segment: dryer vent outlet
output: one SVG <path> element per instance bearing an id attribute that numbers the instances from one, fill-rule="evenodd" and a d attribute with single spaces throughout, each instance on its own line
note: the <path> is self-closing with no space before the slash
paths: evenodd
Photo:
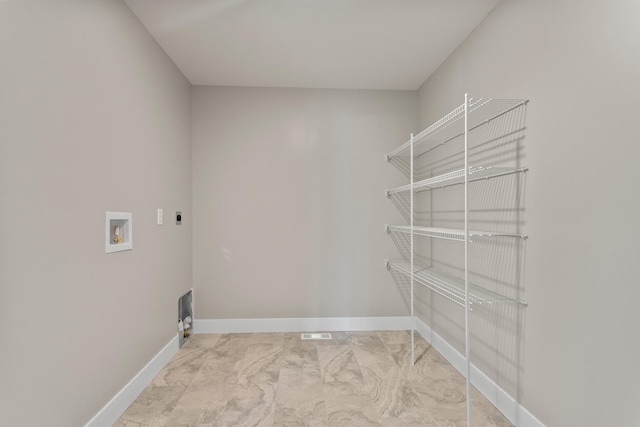
<path id="1" fill-rule="evenodd" d="M 194 318 L 193 303 L 193 292 L 191 290 L 178 298 L 178 330 L 179 346 L 182 347 L 182 346 L 193 332 L 193 322 Z"/>

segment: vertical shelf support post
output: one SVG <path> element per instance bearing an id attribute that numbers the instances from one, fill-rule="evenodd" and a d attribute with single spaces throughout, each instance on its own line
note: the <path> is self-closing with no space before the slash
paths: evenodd
<path id="1" fill-rule="evenodd" d="M 412 367 L 415 362 L 415 342 L 414 338 L 415 330 L 414 295 L 414 181 L 415 183 L 414 174 L 414 138 L 413 133 L 410 136 L 410 267 L 411 275 L 410 279 L 411 305 L 411 355 Z"/>
<path id="2" fill-rule="evenodd" d="M 471 374 L 470 351 L 469 316 L 470 316 L 469 285 L 468 271 L 469 263 L 469 257 L 468 248 L 469 240 L 468 217 L 468 190 L 469 176 L 468 153 L 469 149 L 468 142 L 468 109 L 469 105 L 468 94 L 465 92 L 464 125 L 464 167 L 465 171 L 464 178 L 464 232 L 465 236 L 464 247 L 464 273 L 465 295 L 465 347 L 466 369 L 466 400 L 467 426 L 471 426 L 471 381 L 470 376 Z"/>

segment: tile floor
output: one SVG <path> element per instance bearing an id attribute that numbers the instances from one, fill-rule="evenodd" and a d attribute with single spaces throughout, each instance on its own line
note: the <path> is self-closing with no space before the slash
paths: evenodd
<path id="1" fill-rule="evenodd" d="M 116 423 L 115 427 L 188 426 L 199 427 L 222 426 L 441 426 L 466 426 L 465 382 L 463 377 L 425 341 L 416 334 L 416 366 L 411 366 L 410 334 L 406 331 L 380 331 L 376 332 L 332 332 L 333 341 L 302 341 L 299 333 L 219 334 L 193 335 Z M 474 390 L 472 394 L 472 426 L 512 426 L 481 394 Z"/>

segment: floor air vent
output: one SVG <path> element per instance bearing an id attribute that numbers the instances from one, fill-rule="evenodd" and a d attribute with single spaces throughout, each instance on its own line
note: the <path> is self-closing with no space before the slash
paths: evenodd
<path id="1" fill-rule="evenodd" d="M 331 340 L 332 338 L 330 333 L 302 333 L 301 335 L 301 339 L 304 340 Z"/>

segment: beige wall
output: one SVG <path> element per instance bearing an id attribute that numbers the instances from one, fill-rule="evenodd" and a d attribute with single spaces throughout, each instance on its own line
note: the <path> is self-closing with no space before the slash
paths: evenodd
<path id="1" fill-rule="evenodd" d="M 549 427 L 632 426 L 640 424 L 640 395 L 637 385 L 640 380 L 640 347 L 636 338 L 640 317 L 637 305 L 640 295 L 636 270 L 638 247 L 633 231 L 639 209 L 637 160 L 640 156 L 640 132 L 636 126 L 640 88 L 640 28 L 637 24 L 640 13 L 640 3 L 634 0 L 612 2 L 600 1 L 508 1 L 502 2 L 419 90 L 420 128 L 461 104 L 465 91 L 476 97 L 529 97 L 524 162 L 531 170 L 527 177 L 524 231 L 528 232 L 525 295 L 531 306 L 527 309 L 522 372 L 519 380 L 523 405 Z"/>
<path id="2" fill-rule="evenodd" d="M 384 155 L 406 139 L 417 124 L 417 92 L 231 88 L 194 86 L 193 91 L 193 209 L 194 213 L 193 266 L 197 318 L 256 318 L 388 316 L 406 315 L 407 311 L 385 268 L 383 260 L 396 255 L 395 248 L 384 232 L 383 225 L 399 221 L 398 213 L 384 195 L 385 188 L 403 183 L 403 176 L 384 161 Z"/>
<path id="3" fill-rule="evenodd" d="M 0 196 L 0 223 L 3 231 L 0 246 L 0 412 L 3 425 L 79 426 L 89 421 L 176 333 L 177 297 L 191 285 L 191 208 L 190 85 L 126 6 L 121 1 L 0 2 Z M 133 212 L 135 246 L 131 252 L 104 254 L 104 220 L 106 210 Z M 185 220 L 181 228 L 171 224 L 170 211 L 182 210 Z M 166 224 L 161 227 L 155 225 L 156 208 L 165 208 Z"/>
<path id="4" fill-rule="evenodd" d="M 175 335 L 176 297 L 189 288 L 193 271 L 198 318 L 231 318 L 406 315 L 406 309 L 381 260 L 398 254 L 381 225 L 404 221 L 382 192 L 406 180 L 382 158 L 408 136 L 458 105 L 464 92 L 477 96 L 530 98 L 524 163 L 532 169 L 527 178 L 525 230 L 531 237 L 527 249 L 527 312 L 522 369 L 513 375 L 521 403 L 548 426 L 631 426 L 639 423 L 640 350 L 633 327 L 640 323 L 636 302 L 640 297 L 634 265 L 637 252 L 632 225 L 639 207 L 634 168 L 640 152 L 636 122 L 640 89 L 640 30 L 637 25 L 640 7 L 636 1 L 502 2 L 418 92 L 257 89 L 191 87 L 122 2 L 105 1 L 0 2 L 0 221 L 3 231 L 0 247 L 0 414 L 7 425 L 83 425 Z M 104 211 L 133 211 L 135 240 L 132 252 L 104 255 Z M 459 345 L 459 333 L 440 322 L 441 333 Z M 155 209 L 165 208 L 166 225 L 155 226 Z M 171 212 L 183 210 L 183 226 L 172 226 Z"/>

